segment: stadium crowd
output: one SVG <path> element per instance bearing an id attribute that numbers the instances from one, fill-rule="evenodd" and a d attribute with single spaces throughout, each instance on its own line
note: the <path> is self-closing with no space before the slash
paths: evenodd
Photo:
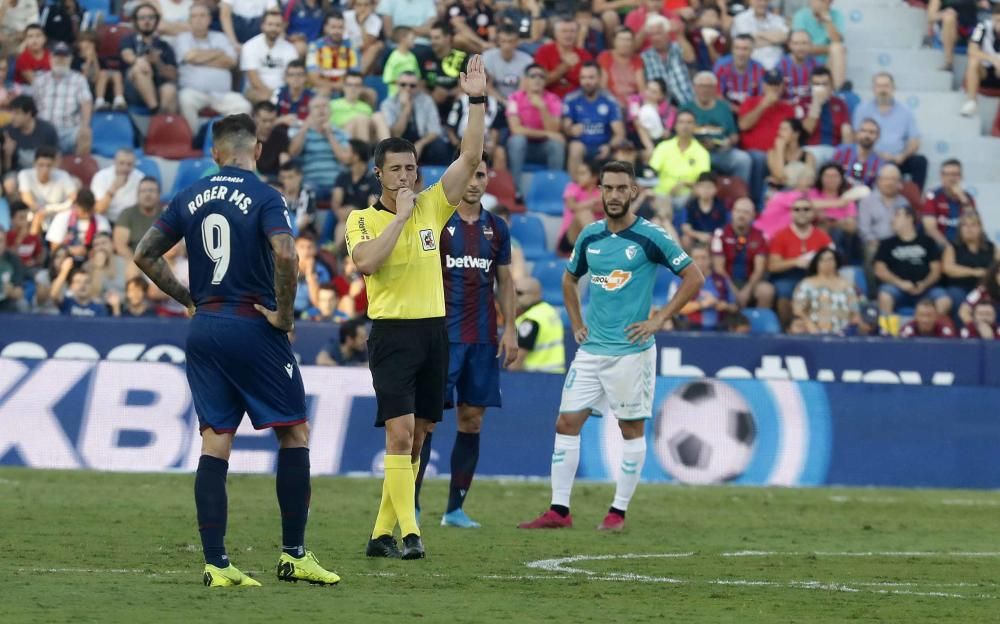
<path id="1" fill-rule="evenodd" d="M 766 0 L 533 0 L 155 0 L 126 2 L 96 16 L 73 1 L 0 3 L 2 160 L 4 197 L 0 204 L 0 310 L 86 316 L 184 316 L 186 311 L 141 277 L 131 261 L 132 251 L 171 195 L 158 177 L 139 168 L 158 125 L 195 142 L 155 152 L 173 160 L 203 158 L 210 120 L 221 114 L 252 113 L 264 148 L 258 172 L 285 195 L 297 237 L 300 279 L 295 308 L 302 320 L 343 324 L 341 343 L 322 356 L 323 363 L 363 363 L 365 283 L 344 248 L 343 224 L 349 211 L 371 205 L 381 190 L 369 164 L 373 143 L 392 135 L 415 143 L 425 185 L 451 161 L 466 127 L 469 104 L 457 85 L 469 55 L 482 53 L 490 82 L 486 150 L 493 169 L 484 206 L 512 223 L 514 276 L 524 287 L 521 309 L 543 300 L 559 307 L 559 287 L 532 282 L 539 268 L 568 257 L 582 228 L 602 216 L 598 165 L 611 158 L 634 162 L 642 176 L 633 208 L 681 241 L 707 278 L 701 294 L 664 328 L 745 332 L 758 322 L 787 333 L 995 338 L 1000 297 L 1000 268 L 956 159 L 944 162 L 932 189 L 915 116 L 896 96 L 892 74 L 874 75 L 871 101 L 861 101 L 846 77 L 845 19 L 832 0 L 804 0 L 786 16 Z M 927 19 L 941 32 L 950 66 L 955 40 L 969 39 L 969 94 L 998 81 L 1000 9 L 975 0 L 930 0 Z M 92 119 L 109 111 L 150 130 L 145 143 L 121 145 L 112 159 L 94 159 Z M 167 256 L 177 276 L 186 276 L 186 251 L 179 246 Z M 661 306 L 671 291 L 666 282 L 656 294 Z M 547 227 L 549 243 L 529 248 Z M 976 111 L 974 96 L 960 113 Z"/>

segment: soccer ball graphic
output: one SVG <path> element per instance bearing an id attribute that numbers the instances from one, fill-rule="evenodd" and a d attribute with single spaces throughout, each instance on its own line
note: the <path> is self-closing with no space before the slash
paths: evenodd
<path id="1" fill-rule="evenodd" d="M 743 395 L 730 385 L 722 381 L 707 379 L 688 383 L 676 388 L 662 405 L 655 427 L 655 451 L 663 468 L 680 482 L 694 484 L 722 483 L 738 477 L 747 467 L 752 456 L 756 433 L 755 420 Z"/>

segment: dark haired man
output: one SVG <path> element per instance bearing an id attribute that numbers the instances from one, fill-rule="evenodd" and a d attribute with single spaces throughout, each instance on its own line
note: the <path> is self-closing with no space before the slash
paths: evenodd
<path id="1" fill-rule="evenodd" d="M 136 30 L 123 39 L 121 47 L 121 58 L 128 68 L 126 72 L 126 100 L 133 104 L 143 104 L 154 113 L 161 109 L 165 112 L 177 112 L 177 88 L 178 68 L 173 48 L 156 33 L 161 16 L 155 5 L 143 3 L 136 8 L 133 14 Z"/>

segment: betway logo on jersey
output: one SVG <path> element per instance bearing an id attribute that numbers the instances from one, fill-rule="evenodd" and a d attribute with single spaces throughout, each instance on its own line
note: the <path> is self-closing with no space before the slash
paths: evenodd
<path id="1" fill-rule="evenodd" d="M 591 284 L 600 286 L 607 291 L 615 291 L 620 289 L 626 285 L 630 280 L 632 276 L 631 272 L 615 269 L 610 274 L 604 275 L 591 275 Z"/>
<path id="2" fill-rule="evenodd" d="M 483 270 L 488 272 L 492 266 L 493 260 L 473 256 L 453 257 L 447 254 L 445 260 L 447 269 L 455 268 L 466 269 L 470 268 Z"/>

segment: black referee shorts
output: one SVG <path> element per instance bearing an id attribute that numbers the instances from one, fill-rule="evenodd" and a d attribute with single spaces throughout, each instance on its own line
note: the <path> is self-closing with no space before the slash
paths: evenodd
<path id="1" fill-rule="evenodd" d="M 378 409 L 375 426 L 383 428 L 387 420 L 412 413 L 418 418 L 434 422 L 442 421 L 449 360 L 449 340 L 444 317 L 427 319 L 374 320 L 368 340 L 369 366 L 372 373 Z"/>

